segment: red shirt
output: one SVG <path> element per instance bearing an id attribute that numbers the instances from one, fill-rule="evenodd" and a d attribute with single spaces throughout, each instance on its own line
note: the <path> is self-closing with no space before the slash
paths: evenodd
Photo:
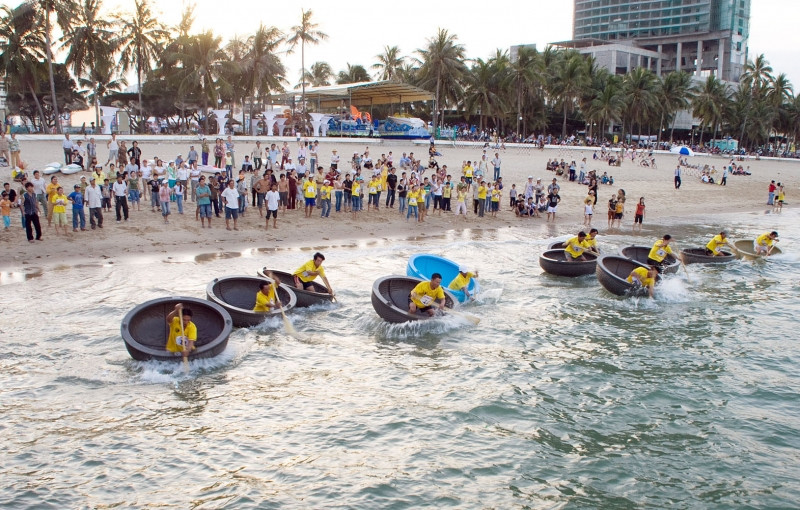
<path id="1" fill-rule="evenodd" d="M 769 193 L 773 193 L 777 188 L 775 184 L 773 183 L 772 182 L 769 186 L 769 190 L 768 188 Z"/>

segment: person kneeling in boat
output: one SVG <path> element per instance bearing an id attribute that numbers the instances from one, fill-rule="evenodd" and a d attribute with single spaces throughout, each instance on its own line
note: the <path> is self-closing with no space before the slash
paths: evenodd
<path id="1" fill-rule="evenodd" d="M 662 239 L 655 242 L 648 255 L 647 263 L 654 266 L 660 275 L 663 270 L 664 261 L 668 255 L 676 256 L 669 245 L 671 241 L 671 235 L 667 234 Z"/>
<path id="2" fill-rule="evenodd" d="M 584 243 L 587 237 L 586 232 L 580 231 L 577 236 L 567 240 L 564 244 L 565 259 L 567 262 L 584 261 L 589 260 L 585 257 L 584 253 L 587 249 Z"/>
<path id="3" fill-rule="evenodd" d="M 756 255 L 761 255 L 770 256 L 774 247 L 772 243 L 779 241 L 778 236 L 778 232 L 774 231 L 770 232 L 767 232 L 763 234 L 756 239 L 754 244 L 754 248 Z"/>
<path id="4" fill-rule="evenodd" d="M 726 254 L 722 252 L 720 250 L 721 246 L 726 246 L 731 247 L 731 244 L 727 238 L 727 234 L 724 230 L 711 239 L 706 246 L 706 255 L 711 256 L 723 256 Z"/>
<path id="5" fill-rule="evenodd" d="M 648 267 L 637 267 L 631 272 L 627 278 L 627 281 L 636 287 L 647 288 L 649 297 L 652 298 L 654 294 L 654 287 L 658 273 L 656 266 L 651 265 Z"/>
<path id="6" fill-rule="evenodd" d="M 273 282 L 268 282 L 264 281 L 259 284 L 259 290 L 256 294 L 255 305 L 252 312 L 271 312 L 273 308 L 282 306 L 276 295 L 276 281 L 273 277 Z"/>
<path id="7" fill-rule="evenodd" d="M 166 321 L 170 329 L 169 335 L 166 346 L 166 350 L 177 355 L 188 355 L 191 351 L 195 349 L 195 343 L 197 339 L 197 329 L 195 324 L 191 321 L 193 314 L 191 309 L 183 307 L 182 303 L 177 303 L 171 313 L 166 316 Z M 181 326 L 181 316 L 183 323 Z"/>
<path id="8" fill-rule="evenodd" d="M 468 288 L 471 282 L 472 278 L 478 278 L 478 271 L 470 272 L 466 266 L 462 265 L 459 268 L 459 273 L 448 286 L 448 289 L 458 291 L 463 291 L 467 299 L 474 299 L 474 297 L 470 295 Z"/>
<path id="9" fill-rule="evenodd" d="M 585 239 L 582 243 L 586 250 L 594 254 L 599 257 L 600 253 L 599 249 L 597 246 L 597 242 L 596 238 L 599 232 L 596 228 L 592 228 L 587 235 Z"/>
<path id="10" fill-rule="evenodd" d="M 293 273 L 296 288 L 302 290 L 315 291 L 313 283 L 317 276 L 321 277 L 329 293 L 333 295 L 334 293 L 326 277 L 322 263 L 325 259 L 324 255 L 317 251 L 314 255 L 312 260 L 307 262 Z"/>
<path id="11" fill-rule="evenodd" d="M 414 315 L 417 311 L 427 313 L 430 317 L 434 316 L 437 310 L 444 311 L 445 297 L 444 291 L 441 285 L 442 276 L 438 273 L 434 273 L 429 281 L 423 281 L 414 287 L 409 296 L 409 312 Z"/>

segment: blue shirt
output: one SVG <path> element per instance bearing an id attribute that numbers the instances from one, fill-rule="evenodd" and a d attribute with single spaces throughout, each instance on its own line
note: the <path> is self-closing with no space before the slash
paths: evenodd
<path id="1" fill-rule="evenodd" d="M 73 203 L 73 210 L 83 209 L 84 205 L 84 199 L 83 194 L 78 191 L 74 191 L 68 195 L 68 199 L 70 199 Z"/>

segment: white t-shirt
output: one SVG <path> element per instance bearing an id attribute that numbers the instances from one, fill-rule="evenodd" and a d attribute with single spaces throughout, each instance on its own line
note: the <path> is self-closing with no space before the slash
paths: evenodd
<path id="1" fill-rule="evenodd" d="M 148 165 L 144 165 L 141 169 L 141 174 L 142 178 L 145 182 L 150 180 L 150 178 L 152 174 L 152 170 L 150 166 Z"/>
<path id="2" fill-rule="evenodd" d="M 279 192 L 270 190 L 266 194 L 267 207 L 269 211 L 274 211 L 278 210 L 279 202 Z"/>
<path id="3" fill-rule="evenodd" d="M 224 191 L 220 195 L 226 200 L 226 207 L 233 209 L 238 209 L 239 192 L 234 188 L 226 187 Z"/>
<path id="4" fill-rule="evenodd" d="M 110 151 L 117 151 L 118 149 L 118 144 L 116 140 L 115 139 L 111 139 L 108 143 L 108 147 Z"/>
<path id="5" fill-rule="evenodd" d="M 190 172 L 190 176 L 192 181 L 199 181 L 202 172 L 200 170 L 193 167 Z"/>
<path id="6" fill-rule="evenodd" d="M 128 187 L 124 181 L 122 182 L 114 182 L 112 186 L 113 193 L 117 197 L 123 197 L 127 195 L 127 191 Z"/>
<path id="7" fill-rule="evenodd" d="M 34 193 L 37 194 L 44 194 L 46 191 L 46 183 L 45 179 L 40 177 L 39 179 L 33 178 L 32 182 L 34 186 Z"/>
<path id="8" fill-rule="evenodd" d="M 176 176 L 177 176 L 177 180 L 181 181 L 185 181 L 188 180 L 189 173 L 187 169 L 183 167 L 177 169 Z"/>

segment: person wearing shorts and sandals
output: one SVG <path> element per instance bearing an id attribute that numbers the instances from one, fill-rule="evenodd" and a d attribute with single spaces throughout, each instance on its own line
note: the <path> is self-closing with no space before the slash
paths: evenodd
<path id="1" fill-rule="evenodd" d="M 277 216 L 280 203 L 280 194 L 277 190 L 277 184 L 272 183 L 270 191 L 266 192 L 265 199 L 267 208 L 266 217 L 266 224 L 265 228 L 269 229 L 269 220 L 271 216 L 273 219 L 273 228 L 277 230 Z"/>
<path id="2" fill-rule="evenodd" d="M 636 209 L 634 220 L 633 229 L 634 233 L 637 229 L 637 223 L 639 232 L 641 232 L 643 220 L 645 213 L 645 206 L 644 197 L 640 197 L 639 203 L 637 204 Z"/>
<path id="3" fill-rule="evenodd" d="M 201 176 L 199 179 L 198 184 L 195 190 L 197 203 L 198 213 L 201 223 L 201 227 L 205 229 L 205 220 L 208 219 L 208 225 L 211 229 L 212 206 L 211 203 L 211 191 L 210 186 L 207 185 L 205 176 Z"/>

